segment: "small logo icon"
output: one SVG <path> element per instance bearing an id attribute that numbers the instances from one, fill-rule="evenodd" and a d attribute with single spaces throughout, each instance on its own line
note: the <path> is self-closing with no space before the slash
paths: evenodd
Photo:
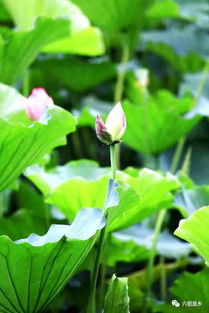
<path id="1" fill-rule="evenodd" d="M 180 303 L 176 300 L 172 300 L 172 302 L 171 302 L 173 306 L 178 307 L 180 306 Z"/>

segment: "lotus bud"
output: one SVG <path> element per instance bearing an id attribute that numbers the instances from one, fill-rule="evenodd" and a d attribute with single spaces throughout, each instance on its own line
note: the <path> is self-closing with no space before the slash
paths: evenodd
<path id="1" fill-rule="evenodd" d="M 53 100 L 52 99 L 43 88 L 34 88 L 32 91 L 32 92 L 28 98 L 26 110 L 26 112 L 29 118 L 33 121 L 37 121 L 41 119 L 46 112 L 48 108 L 53 106 L 54 104 Z"/>
<path id="2" fill-rule="evenodd" d="M 95 128 L 96 128 L 96 134 L 100 141 L 101 141 L 106 144 L 111 144 L 119 142 L 124 134 L 126 129 L 126 120 L 125 115 L 120 102 L 118 102 L 110 112 L 108 116 L 107 117 L 106 122 L 104 123 L 101 117 L 97 116 Z"/>
<path id="3" fill-rule="evenodd" d="M 147 87 L 149 83 L 149 71 L 147 69 L 143 68 L 141 69 L 139 69 L 136 71 L 137 85 L 141 90 L 143 92 L 145 92 Z"/>

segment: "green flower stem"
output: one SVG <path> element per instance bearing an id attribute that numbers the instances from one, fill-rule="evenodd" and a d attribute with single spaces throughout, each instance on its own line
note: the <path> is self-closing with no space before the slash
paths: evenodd
<path id="1" fill-rule="evenodd" d="M 121 46 L 122 54 L 120 66 L 120 69 L 119 69 L 116 83 L 115 88 L 114 98 L 114 102 L 116 103 L 122 99 L 124 87 L 125 74 L 126 72 L 127 63 L 129 59 L 129 54 L 130 50 L 129 46 L 129 42 L 126 37 L 125 35 L 122 40 L 122 48 Z"/>
<path id="2" fill-rule="evenodd" d="M 104 243 L 105 239 L 106 227 L 104 227 L 101 231 L 98 244 L 98 247 L 95 260 L 92 276 L 91 283 L 91 287 L 87 309 L 87 313 L 96 313 L 96 292 L 98 277 L 99 270 Z M 116 155 L 115 144 L 111 144 L 113 145 L 110 145 L 110 158 L 112 175 L 111 175 L 113 180 L 115 180 L 116 174 Z M 105 219 L 108 220 L 108 214 Z M 102 285 L 102 290 L 104 289 Z"/>
<path id="3" fill-rule="evenodd" d="M 160 266 L 161 264 L 160 271 L 160 283 L 161 299 L 163 301 L 167 300 L 166 299 L 167 290 L 166 289 L 166 269 L 164 259 L 163 257 L 160 257 Z"/>
<path id="4" fill-rule="evenodd" d="M 157 220 L 155 227 L 154 234 L 152 240 L 152 245 L 150 250 L 148 263 L 147 272 L 147 281 L 145 297 L 144 313 L 146 313 L 148 308 L 148 301 L 150 296 L 152 283 L 153 279 L 153 272 L 154 262 L 156 254 L 156 248 L 158 240 L 162 226 L 166 212 L 166 210 L 164 209 L 159 212 Z"/>
<path id="5" fill-rule="evenodd" d="M 110 145 L 110 159 L 111 167 L 112 175 L 112 179 L 115 180 L 116 174 L 117 165 L 116 158 L 116 146 L 117 145 L 114 144 Z"/>
<path id="6" fill-rule="evenodd" d="M 179 141 L 177 145 L 177 148 L 176 148 L 171 164 L 170 171 L 173 175 L 175 173 L 178 167 L 179 161 L 184 147 L 185 141 L 185 137 L 182 137 Z"/>
<path id="7" fill-rule="evenodd" d="M 105 286 L 106 272 L 106 268 L 107 268 L 105 264 L 100 264 L 100 279 L 99 277 L 100 283 L 99 295 L 98 304 L 99 308 L 103 308 L 104 302 Z"/>
<path id="8" fill-rule="evenodd" d="M 209 57 L 206 61 L 201 74 L 201 78 L 197 86 L 196 93 L 195 91 L 195 96 L 194 100 L 195 104 L 198 102 L 201 96 L 203 90 L 205 86 L 206 81 L 207 81 L 209 70 Z"/>
<path id="9" fill-rule="evenodd" d="M 190 146 L 187 150 L 183 163 L 183 164 L 181 169 L 184 174 L 188 176 L 189 176 L 190 171 L 191 159 L 192 149 Z"/>
<path id="10" fill-rule="evenodd" d="M 114 102 L 115 104 L 120 101 L 122 100 L 122 99 L 124 88 L 125 75 L 130 53 L 129 41 L 125 35 L 124 35 L 122 39 L 121 53 L 122 53 L 120 65 L 120 67 L 118 71 L 118 74 L 114 92 Z M 120 146 L 118 145 L 116 149 L 117 164 L 120 169 Z"/>
<path id="11" fill-rule="evenodd" d="M 99 239 L 97 253 L 96 252 L 96 257 L 94 265 L 92 277 L 91 281 L 90 292 L 89 300 L 87 309 L 87 313 L 96 313 L 96 293 L 98 277 L 100 263 L 103 249 L 105 236 L 105 226 L 101 231 Z"/>

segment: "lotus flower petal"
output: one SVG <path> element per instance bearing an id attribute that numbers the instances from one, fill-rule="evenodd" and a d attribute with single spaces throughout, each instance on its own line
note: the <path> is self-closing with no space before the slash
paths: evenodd
<path id="1" fill-rule="evenodd" d="M 52 99 L 43 88 L 37 88 L 33 89 L 31 94 L 28 98 L 26 109 L 26 112 L 29 118 L 34 121 L 38 121 L 43 116 L 47 109 L 48 108 L 53 106 L 54 104 Z"/>

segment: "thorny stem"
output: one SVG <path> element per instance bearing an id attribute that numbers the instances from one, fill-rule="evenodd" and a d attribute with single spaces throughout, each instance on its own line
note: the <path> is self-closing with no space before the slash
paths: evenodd
<path id="1" fill-rule="evenodd" d="M 101 231 L 98 244 L 98 247 L 95 260 L 92 277 L 91 283 L 91 287 L 88 305 L 87 309 L 87 313 L 96 313 L 96 290 L 98 278 L 99 268 L 104 244 L 106 228 L 105 226 Z M 111 175 L 113 180 L 115 180 L 116 174 L 116 155 L 115 144 L 111 144 L 113 145 L 110 145 L 110 158 L 112 175 Z M 106 216 L 106 221 L 108 218 L 108 216 Z"/>

